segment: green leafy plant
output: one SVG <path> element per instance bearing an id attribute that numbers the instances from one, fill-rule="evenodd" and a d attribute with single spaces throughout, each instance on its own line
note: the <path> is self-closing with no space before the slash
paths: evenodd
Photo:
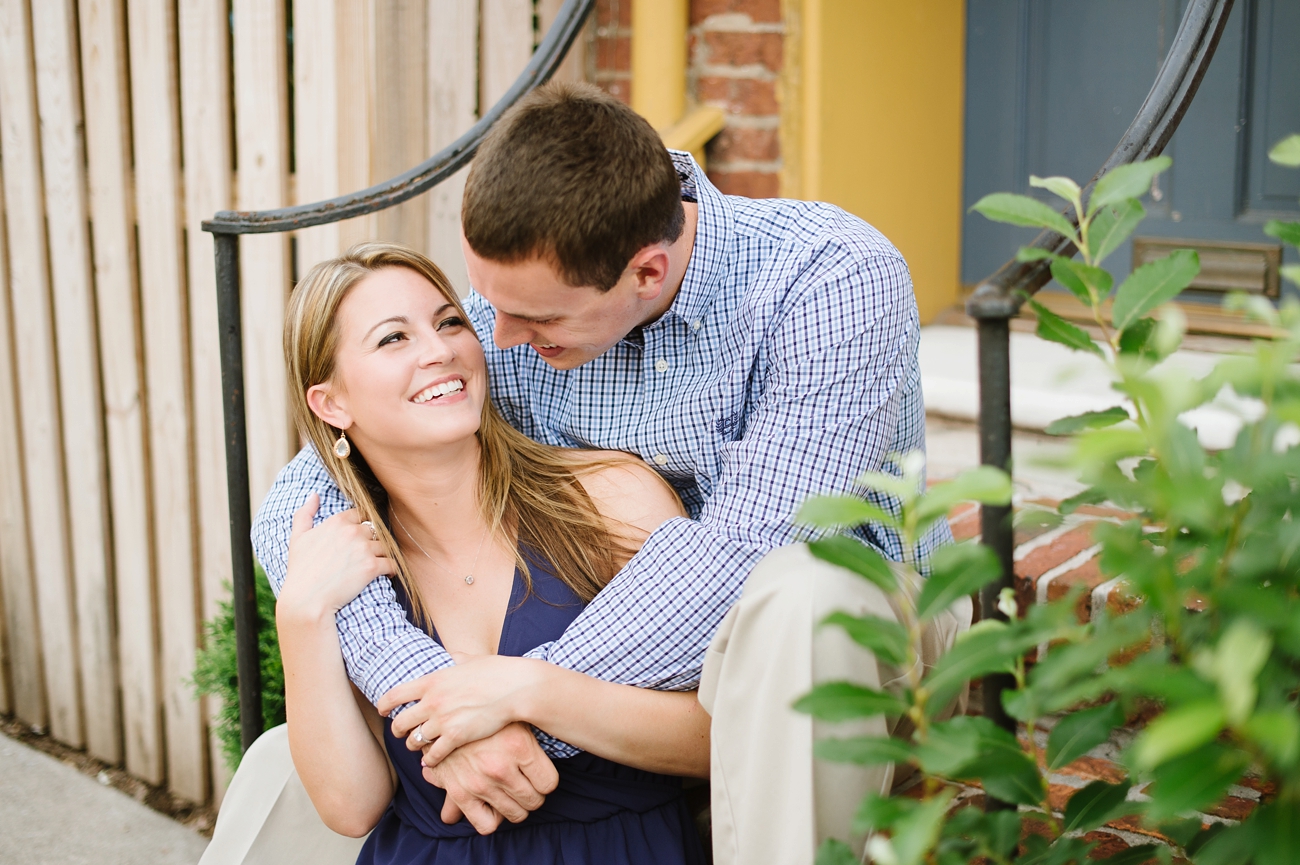
<path id="1" fill-rule="evenodd" d="M 192 682 L 198 694 L 218 697 L 220 707 L 214 722 L 214 730 L 221 744 L 223 756 L 232 772 L 239 766 L 242 755 L 239 709 L 235 630 L 233 607 L 229 600 L 219 603 L 218 613 L 205 626 L 206 635 L 205 646 L 198 654 Z M 263 569 L 259 565 L 255 567 L 255 584 L 260 626 L 258 637 L 261 677 L 263 729 L 285 723 L 284 676 L 275 625 L 275 599 Z"/>
<path id="2" fill-rule="evenodd" d="M 1182 856 L 1206 865 L 1287 864 L 1300 856 L 1300 431 L 1300 305 L 1292 299 L 1276 308 L 1262 298 L 1232 297 L 1228 303 L 1269 326 L 1275 337 L 1253 341 L 1248 352 L 1226 356 L 1203 378 L 1163 361 L 1181 344 L 1185 320 L 1171 301 L 1198 273 L 1195 252 L 1179 252 L 1138 268 L 1116 288 L 1102 264 L 1144 217 L 1140 198 L 1171 161 L 1163 157 L 1112 170 L 1098 182 L 1085 205 L 1079 184 L 1058 176 L 1030 181 L 1068 201 L 1078 225 L 1032 197 L 988 195 L 973 208 L 996 221 L 1053 229 L 1073 240 L 1080 261 L 1025 247 L 1021 260 L 1050 259 L 1053 276 L 1090 309 L 1100 340 L 1031 300 L 1041 337 L 1100 358 L 1109 370 L 1119 405 L 1056 422 L 1051 431 L 1073 437 L 1074 464 L 1087 488 L 1043 521 L 1088 503 L 1112 502 L 1133 517 L 1096 526 L 1103 577 L 1123 577 L 1132 608 L 1079 623 L 1076 595 L 1021 611 L 1009 589 L 998 604 L 1010 621 L 982 620 L 924 677 L 915 676 L 896 692 L 880 693 L 848 683 L 820 684 L 795 707 L 829 722 L 882 714 L 907 715 L 915 729 L 907 739 L 851 738 L 818 742 L 820 758 L 865 764 L 910 763 L 920 770 L 919 798 L 867 796 L 857 813 L 856 829 L 872 833 L 866 855 L 880 865 L 955 865 L 977 860 L 1000 865 L 1079 865 L 1105 857 L 1081 836 L 1122 816 L 1158 830 L 1174 847 L 1135 847 L 1104 860 L 1127 865 Z M 915 659 L 920 623 L 949 601 L 998 577 L 991 554 L 967 543 L 937 552 L 923 590 L 914 601 L 902 592 L 882 557 L 849 537 L 832 536 L 810 543 L 812 554 L 858 573 L 898 598 L 902 623 L 836 614 L 826 620 L 887 661 Z M 1006 502 L 1010 483 L 987 467 L 921 493 L 919 457 L 908 457 L 901 480 L 891 475 L 865 475 L 861 483 L 899 498 L 901 519 L 842 496 L 811 499 L 796 519 L 824 532 L 875 522 L 899 532 L 909 550 L 926 526 L 960 500 Z M 1129 778 L 1117 784 L 1098 780 L 1075 792 L 1061 812 L 1052 807 L 1039 767 L 1055 772 L 1108 740 L 1127 719 L 1155 715 L 1120 754 Z M 934 720 L 965 681 L 993 673 L 1011 673 L 1016 687 L 1004 693 L 1003 706 L 1031 732 L 1021 740 L 981 716 Z M 1180 417 L 1226 392 L 1235 394 L 1242 424 L 1231 447 L 1210 453 Z M 1249 772 L 1275 792 L 1238 825 L 1203 825 L 1194 812 L 1212 805 Z M 954 809 L 954 782 L 979 781 L 988 795 L 1019 810 Z M 848 845 L 831 840 L 818 852 L 818 865 L 857 862 Z M 1300 224 L 1272 222 L 1267 231 L 1291 244 L 1300 239 Z M 1274 151 L 1300 164 L 1300 135 Z M 1033 730 L 1049 715 L 1057 719 L 1043 748 Z M 1047 654 L 1029 665 L 1028 650 L 1050 644 Z"/>

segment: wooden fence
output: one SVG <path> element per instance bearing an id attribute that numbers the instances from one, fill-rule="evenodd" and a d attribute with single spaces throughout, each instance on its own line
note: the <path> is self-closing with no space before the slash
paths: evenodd
<path id="1" fill-rule="evenodd" d="M 0 608 L 0 710 L 193 801 L 219 796 L 226 778 L 206 725 L 212 710 L 188 685 L 203 626 L 227 591 L 229 564 L 212 243 L 198 224 L 220 208 L 262 209 L 318 200 L 365 187 L 409 168 L 461 134 L 519 73 L 560 2 L 550 0 L 0 0 Z M 286 409 L 279 331 L 293 274 L 359 240 L 382 236 L 425 250 L 465 286 L 457 232 L 461 183 L 454 181 L 395 209 L 348 223 L 243 239 L 244 334 L 252 498 L 256 505 L 296 447 Z M 579 39 L 562 75 L 585 78 L 585 39 Z"/>

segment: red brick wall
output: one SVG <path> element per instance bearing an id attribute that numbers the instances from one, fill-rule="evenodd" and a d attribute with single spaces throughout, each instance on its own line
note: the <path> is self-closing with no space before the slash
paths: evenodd
<path id="1" fill-rule="evenodd" d="M 781 164 L 780 119 L 777 88 L 783 61 L 784 28 L 779 0 L 690 0 L 688 96 L 698 103 L 720 107 L 726 114 L 726 127 L 706 149 L 709 177 L 726 193 L 768 198 L 778 194 Z M 631 78 L 630 67 L 631 0 L 598 0 L 591 80 L 625 101 L 630 101 Z"/>

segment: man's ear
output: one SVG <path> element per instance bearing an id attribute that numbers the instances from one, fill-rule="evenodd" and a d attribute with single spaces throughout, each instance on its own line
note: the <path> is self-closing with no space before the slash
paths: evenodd
<path id="1" fill-rule="evenodd" d="M 311 386 L 306 393 L 306 397 L 309 408 L 315 415 L 326 423 L 340 430 L 346 430 L 352 426 L 353 420 L 342 401 L 331 389 L 331 385 L 327 382 Z"/>
<path id="2" fill-rule="evenodd" d="M 663 293 L 668 277 L 670 265 L 670 259 L 667 248 L 662 244 L 654 244 L 645 247 L 636 253 L 629 263 L 629 268 L 636 277 L 636 291 L 639 299 L 646 301 L 656 301 Z"/>

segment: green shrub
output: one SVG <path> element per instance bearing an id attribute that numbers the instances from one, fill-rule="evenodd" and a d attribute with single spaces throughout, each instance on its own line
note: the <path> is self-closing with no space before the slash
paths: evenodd
<path id="1" fill-rule="evenodd" d="M 1074 611 L 1077 596 L 1019 611 L 1008 589 L 999 605 L 1012 621 L 982 620 L 922 680 L 918 672 L 899 692 L 884 694 L 844 682 L 819 685 L 795 706 L 828 722 L 888 713 L 909 716 L 916 724 L 910 739 L 833 739 L 817 743 L 821 758 L 862 763 L 911 762 L 922 772 L 921 799 L 868 796 L 857 813 L 857 830 L 874 832 L 866 853 L 881 865 L 958 865 L 979 857 L 998 865 L 1081 865 L 1103 855 L 1081 835 L 1128 814 L 1175 842 L 1178 854 L 1202 865 L 1288 864 L 1300 856 L 1300 511 L 1300 303 L 1290 299 L 1277 308 L 1261 297 L 1233 296 L 1228 303 L 1269 326 L 1275 338 L 1254 340 L 1249 351 L 1225 357 L 1202 379 L 1163 361 L 1180 345 L 1185 321 L 1176 306 L 1161 307 L 1189 285 L 1200 265 L 1191 251 L 1138 267 L 1117 289 L 1107 314 L 1113 279 L 1100 265 L 1144 217 L 1139 199 L 1170 161 L 1164 157 L 1112 170 L 1098 182 L 1085 210 L 1078 184 L 1064 177 L 1031 180 L 1070 202 L 1081 220 L 1077 231 L 1050 206 L 1024 196 L 996 193 L 974 207 L 996 221 L 1053 229 L 1072 237 L 1081 261 L 1023 248 L 1021 260 L 1050 258 L 1053 276 L 1091 309 L 1102 342 L 1031 300 L 1041 337 L 1102 358 L 1111 372 L 1117 407 L 1060 421 L 1049 431 L 1070 436 L 1084 492 L 1062 503 L 1054 520 L 1084 503 L 1111 502 L 1136 516 L 1118 524 L 1098 523 L 1099 565 L 1105 579 L 1122 577 L 1140 605 L 1081 625 Z M 903 624 L 836 613 L 827 621 L 882 657 L 914 669 L 921 623 L 948 602 L 995 579 L 999 569 L 988 551 L 969 543 L 935 554 L 932 574 L 916 602 L 905 600 L 880 556 L 844 536 L 812 542 L 813 554 L 849 568 L 901 598 Z M 901 521 L 848 495 L 810 500 L 798 515 L 803 523 L 825 531 L 870 522 L 892 526 L 911 548 L 926 525 L 961 500 L 1006 502 L 1010 481 L 987 467 L 922 493 L 920 455 L 902 459 L 905 479 L 868 474 L 860 482 L 901 499 Z M 1118 785 L 1096 780 L 1075 793 L 1059 816 L 1051 807 L 1037 763 L 1056 771 L 1103 742 L 1140 709 L 1154 705 L 1161 712 L 1120 755 L 1129 777 Z M 1032 735 L 1023 743 L 985 718 L 932 719 L 966 679 L 1009 672 L 1017 684 L 1002 699 L 1007 712 L 1030 728 L 1049 714 L 1058 718 L 1043 750 Z M 1209 453 L 1179 416 L 1226 394 L 1234 395 L 1242 425 L 1231 447 Z M 1215 803 L 1249 771 L 1277 792 L 1238 825 L 1203 825 L 1192 813 Z M 1020 811 L 949 810 L 954 793 L 942 781 L 979 781 L 991 797 L 1019 806 Z M 1159 847 L 1126 850 L 1104 860 L 1134 865 L 1152 858 L 1169 864 L 1173 851 Z M 818 865 L 858 861 L 846 844 L 830 840 L 819 852 Z M 1300 224 L 1271 222 L 1265 230 L 1290 243 L 1300 242 Z M 1273 153 L 1300 163 L 1300 137 Z M 1044 643 L 1053 648 L 1030 668 L 1025 652 Z M 1033 817 L 1043 831 L 1022 837 L 1022 819 Z M 1130 800 L 1131 788 L 1145 784 L 1143 796 Z"/>
<path id="2" fill-rule="evenodd" d="M 238 767 L 242 754 L 239 714 L 238 685 L 234 616 L 232 602 L 222 601 L 216 616 L 206 624 L 205 646 L 198 654 L 192 682 L 199 695 L 210 695 L 219 698 L 220 708 L 214 722 L 214 730 L 221 744 L 226 763 L 233 772 Z M 263 729 L 285 723 L 284 675 L 275 626 L 275 599 L 263 569 L 259 565 L 254 568 L 259 622 L 259 650 L 261 674 Z"/>

